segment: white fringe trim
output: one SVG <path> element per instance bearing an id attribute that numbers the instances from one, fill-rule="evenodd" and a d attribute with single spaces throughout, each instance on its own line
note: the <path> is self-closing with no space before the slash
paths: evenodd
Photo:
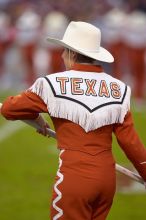
<path id="1" fill-rule="evenodd" d="M 125 115 L 130 109 L 130 98 L 131 92 L 130 87 L 127 87 L 127 92 L 123 103 L 121 104 L 111 104 L 103 107 L 91 113 L 83 106 L 75 102 L 68 100 L 54 97 L 54 96 L 51 89 L 46 80 L 42 78 L 41 80 L 36 81 L 36 83 L 28 90 L 35 93 L 39 96 L 40 96 L 47 106 L 50 116 L 59 118 L 63 118 L 71 121 L 78 124 L 87 132 L 94 130 L 103 126 L 112 124 L 117 123 L 123 123 Z"/>

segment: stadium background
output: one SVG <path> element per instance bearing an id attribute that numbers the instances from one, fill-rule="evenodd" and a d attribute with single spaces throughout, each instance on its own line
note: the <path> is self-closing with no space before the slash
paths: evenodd
<path id="1" fill-rule="evenodd" d="M 66 0 L 57 0 L 59 1 L 47 0 L 42 1 L 36 0 L 0 0 L 0 103 L 9 95 L 16 94 L 29 87 L 35 78 L 52 72 L 55 68 L 59 70 L 64 69 L 63 64 L 58 61 L 58 66 L 52 62 L 51 58 L 54 56 L 58 60 L 56 53 L 60 54 L 60 49 L 46 44 L 44 40 L 48 33 L 54 35 L 54 31 L 57 36 L 61 37 L 65 27 L 56 32 L 56 23 L 53 22 L 58 19 L 53 17 L 51 23 L 55 25 L 47 27 L 49 21 L 45 22 L 48 15 L 56 11 L 62 14 L 64 19 L 64 26 L 71 20 L 80 20 L 90 22 L 100 27 L 104 35 L 102 45 L 111 49 L 110 43 L 113 39 L 123 44 L 118 51 L 122 50 L 124 55 L 120 56 L 119 53 L 117 55 L 120 60 L 120 66 L 105 65 L 105 70 L 120 78 L 129 84 L 132 88 L 133 93 L 131 106 L 137 131 L 143 142 L 146 146 L 146 136 L 144 131 L 146 123 L 146 113 L 145 96 L 146 86 L 144 82 L 143 87 L 143 93 L 139 94 L 140 86 L 135 83 L 137 79 L 133 74 L 130 60 L 134 57 L 128 51 L 129 45 L 127 45 L 125 34 L 128 33 L 126 23 L 117 19 L 119 15 L 119 11 L 126 14 L 126 21 L 130 21 L 130 16 L 137 11 L 145 15 L 146 11 L 146 0 L 90 0 L 76 0 L 72 1 Z M 58 152 L 56 148 L 56 142 L 52 138 L 48 139 L 40 136 L 31 128 L 21 122 L 8 122 L 0 116 L 0 219 L 5 220 L 11 219 L 20 220 L 33 220 L 48 219 L 49 207 L 53 182 L 57 167 L 58 160 L 57 159 Z M 117 190 L 112 209 L 107 220 L 140 220 L 146 218 L 145 206 L 146 196 L 144 188 L 139 184 L 132 181 L 124 176 L 117 173 Z M 24 13 L 31 10 L 38 15 L 38 25 L 35 30 L 36 36 L 32 39 L 26 41 L 24 36 L 20 42 L 19 37 L 21 31 L 23 32 L 30 28 L 34 31 L 34 25 L 26 24 L 30 27 L 19 28 L 20 19 Z M 120 149 L 114 138 L 113 150 L 117 163 L 129 168 L 134 169 Z M 110 26 L 106 29 L 107 22 L 106 17 L 114 8 L 117 17 L 113 19 L 115 37 L 109 42 L 108 38 L 112 36 L 108 31 Z M 145 65 L 146 56 L 144 51 L 139 68 L 141 64 Z M 33 53 L 24 53 L 26 48 L 30 51 L 30 45 L 33 49 Z M 145 49 L 146 43 L 146 37 L 145 41 L 138 50 Z M 4 14 L 7 15 L 8 22 L 4 23 Z M 142 41 L 140 31 L 138 42 Z M 136 43 L 136 47 L 132 45 L 133 50 L 138 47 Z M 131 56 L 124 58 L 129 53 Z M 108 33 L 106 38 L 104 33 Z M 118 26 L 115 20 L 118 20 Z M 49 120 L 49 116 L 45 117 Z"/>

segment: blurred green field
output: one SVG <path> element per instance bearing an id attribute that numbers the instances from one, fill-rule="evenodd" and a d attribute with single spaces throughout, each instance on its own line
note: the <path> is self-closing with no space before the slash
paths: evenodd
<path id="1" fill-rule="evenodd" d="M 53 182 L 57 167 L 58 160 L 57 157 L 58 153 L 56 149 L 56 143 L 52 138 L 48 139 L 39 135 L 31 128 L 27 126 L 22 126 L 22 122 L 8 122 L 1 117 L 0 118 L 0 220 L 7 220 L 11 219 L 20 220 L 48 220 L 49 207 Z M 146 219 L 146 214 L 145 210 L 146 204 L 146 194 L 142 193 L 128 194 L 116 193 L 112 209 L 108 218 L 108 220 L 141 220 Z M 146 123 L 146 112 L 141 113 L 134 113 L 134 119 L 136 128 L 144 144 L 146 145 L 146 136 L 144 130 Z M 117 162 L 128 167 L 129 162 L 123 154 L 114 139 L 113 150 Z M 6 94 L 0 94 L 0 100 L 2 101 Z M 9 134 L 8 129 L 12 130 L 11 136 Z M 13 126 L 19 128 L 13 131 Z"/>

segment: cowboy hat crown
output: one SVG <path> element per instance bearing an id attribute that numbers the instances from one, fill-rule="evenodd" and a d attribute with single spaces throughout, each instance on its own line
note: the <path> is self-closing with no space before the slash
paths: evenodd
<path id="1" fill-rule="evenodd" d="M 114 59 L 113 57 L 107 50 L 100 46 L 101 38 L 101 33 L 100 29 L 88 23 L 84 22 L 77 22 L 71 21 L 66 30 L 62 40 L 57 39 L 48 37 L 47 40 L 51 42 L 59 44 L 66 48 L 70 49 L 86 56 L 93 58 L 93 59 L 105 62 L 109 62 L 110 63 L 114 61 Z"/>

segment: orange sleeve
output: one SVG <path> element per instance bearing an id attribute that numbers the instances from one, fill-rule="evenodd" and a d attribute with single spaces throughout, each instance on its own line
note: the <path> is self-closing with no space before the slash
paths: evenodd
<path id="1" fill-rule="evenodd" d="M 11 96 L 6 99 L 3 103 L 1 110 L 1 114 L 8 120 L 22 120 L 33 119 L 37 118 L 39 113 L 44 112 L 48 112 L 46 104 L 43 101 L 39 96 L 34 93 L 27 91 L 28 92 L 24 92 L 16 96 Z"/>
<path id="2" fill-rule="evenodd" d="M 137 170 L 146 182 L 146 150 L 146 149 L 142 143 L 134 127 L 133 118 L 132 120 L 132 115 L 129 111 L 126 116 L 123 124 L 115 124 L 114 127 L 114 132 L 116 136 L 118 142 L 120 146 L 128 158 L 133 164 Z M 143 163 L 144 161 L 145 163 Z"/>

